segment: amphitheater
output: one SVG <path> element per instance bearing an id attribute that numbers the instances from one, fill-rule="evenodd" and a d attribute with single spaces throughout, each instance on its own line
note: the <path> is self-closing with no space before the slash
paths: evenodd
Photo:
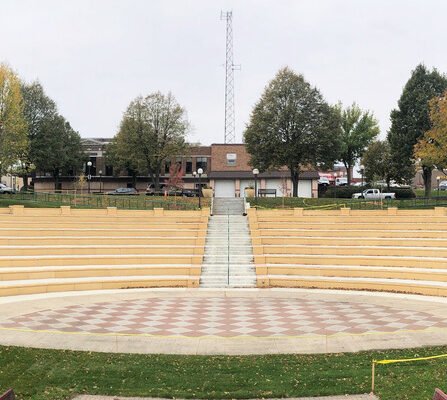
<path id="1" fill-rule="evenodd" d="M 244 217 L 237 207 L 231 212 L 190 211 L 93 209 L 73 209 L 67 206 L 51 209 L 25 208 L 21 205 L 0 209 L 0 344 L 112 352 L 212 354 L 318 353 L 447 344 L 447 210 L 443 208 L 428 210 L 350 210 L 314 211 L 297 208 L 288 210 L 257 210 L 249 207 Z"/>

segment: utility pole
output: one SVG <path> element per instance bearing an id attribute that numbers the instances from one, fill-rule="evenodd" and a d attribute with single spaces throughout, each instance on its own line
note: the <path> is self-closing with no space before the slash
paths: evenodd
<path id="1" fill-rule="evenodd" d="M 221 20 L 226 20 L 226 57 L 225 68 L 226 72 L 225 85 L 225 118 L 224 139 L 224 143 L 235 143 L 235 124 L 234 89 L 234 70 L 240 70 L 240 65 L 235 65 L 233 62 L 233 39 L 232 16 L 232 11 L 226 12 L 221 11 Z"/>

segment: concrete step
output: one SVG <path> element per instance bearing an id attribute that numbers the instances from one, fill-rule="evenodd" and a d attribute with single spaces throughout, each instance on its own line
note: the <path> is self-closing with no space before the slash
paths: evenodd
<path id="1" fill-rule="evenodd" d="M 337 277 L 377 278 L 392 279 L 431 280 L 429 281 L 442 281 L 447 282 L 447 269 L 431 268 L 388 267 L 384 266 L 371 266 L 331 265 L 308 265 L 303 264 L 299 265 L 295 265 L 279 266 L 277 265 L 265 267 L 260 266 L 257 268 L 259 275 L 271 275 L 304 276 Z"/>
<path id="2" fill-rule="evenodd" d="M 108 289 L 134 288 L 151 287 L 198 287 L 199 276 L 180 275 L 172 276 L 157 275 L 159 276 L 133 276 L 93 277 L 62 278 L 42 279 L 0 281 L 0 296 L 5 296 L 66 291 L 93 290 Z"/>
<path id="3" fill-rule="evenodd" d="M 447 282 L 442 282 L 427 280 L 395 279 L 352 277 L 332 277 L 310 276 L 271 275 L 270 275 L 257 275 L 257 287 L 262 287 L 267 285 L 271 287 L 302 287 L 332 289 L 350 289 L 363 290 L 390 291 L 404 293 L 412 293 L 439 296 L 447 296 Z"/>
<path id="4" fill-rule="evenodd" d="M 205 252 L 202 265 L 202 273 L 200 283 L 200 287 L 232 287 L 234 281 L 238 287 L 256 287 L 255 270 L 253 260 L 250 232 L 248 228 L 247 219 L 242 216 L 213 215 L 209 221 L 207 236 L 205 242 Z"/>

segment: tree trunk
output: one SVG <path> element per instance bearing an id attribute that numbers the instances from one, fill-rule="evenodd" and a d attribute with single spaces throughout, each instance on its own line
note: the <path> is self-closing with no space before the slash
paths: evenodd
<path id="1" fill-rule="evenodd" d="M 155 187 L 155 191 L 158 192 L 160 188 L 160 171 L 158 171 L 160 170 L 156 171 L 154 175 L 155 181 L 154 183 Z"/>
<path id="2" fill-rule="evenodd" d="M 151 170 L 148 170 L 148 176 L 150 177 L 150 181 L 154 186 L 155 189 L 155 179 L 153 174 Z"/>
<path id="3" fill-rule="evenodd" d="M 55 192 L 57 192 L 59 185 L 59 169 L 55 169 L 54 171 L 53 169 L 54 184 L 54 188 Z"/>
<path id="4" fill-rule="evenodd" d="M 344 165 L 346 169 L 347 175 L 347 185 L 349 186 L 351 185 L 352 175 L 351 165 L 349 163 L 345 162 L 343 162 Z"/>
<path id="5" fill-rule="evenodd" d="M 423 177 L 425 190 L 425 194 L 424 195 L 429 198 L 431 197 L 431 184 L 432 172 L 432 168 L 423 166 L 422 173 L 423 171 Z"/>
<path id="6" fill-rule="evenodd" d="M 292 197 L 298 197 L 298 193 L 299 177 L 299 170 L 294 167 L 290 167 L 292 184 L 293 185 L 292 192 Z"/>
<path id="7" fill-rule="evenodd" d="M 23 183 L 23 190 L 28 190 L 28 185 L 29 187 L 28 180 L 28 175 L 29 174 L 25 173 L 22 175 Z"/>

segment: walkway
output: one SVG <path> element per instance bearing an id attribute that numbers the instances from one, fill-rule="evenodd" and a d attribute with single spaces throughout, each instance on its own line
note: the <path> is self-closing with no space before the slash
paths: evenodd
<path id="1" fill-rule="evenodd" d="M 390 348 L 405 348 L 426 345 L 447 345 L 447 299 L 398 294 L 295 289 L 227 289 L 134 289 L 125 290 L 48 294 L 0 298 L 0 344 L 48 348 L 116 352 L 196 354 L 263 354 L 286 353 L 318 353 Z"/>
<path id="2" fill-rule="evenodd" d="M 208 225 L 205 247 L 205 252 L 201 270 L 200 287 L 211 288 L 240 287 L 256 287 L 256 274 L 253 259 L 252 247 L 247 218 L 241 215 L 215 215 L 210 217 Z"/>

